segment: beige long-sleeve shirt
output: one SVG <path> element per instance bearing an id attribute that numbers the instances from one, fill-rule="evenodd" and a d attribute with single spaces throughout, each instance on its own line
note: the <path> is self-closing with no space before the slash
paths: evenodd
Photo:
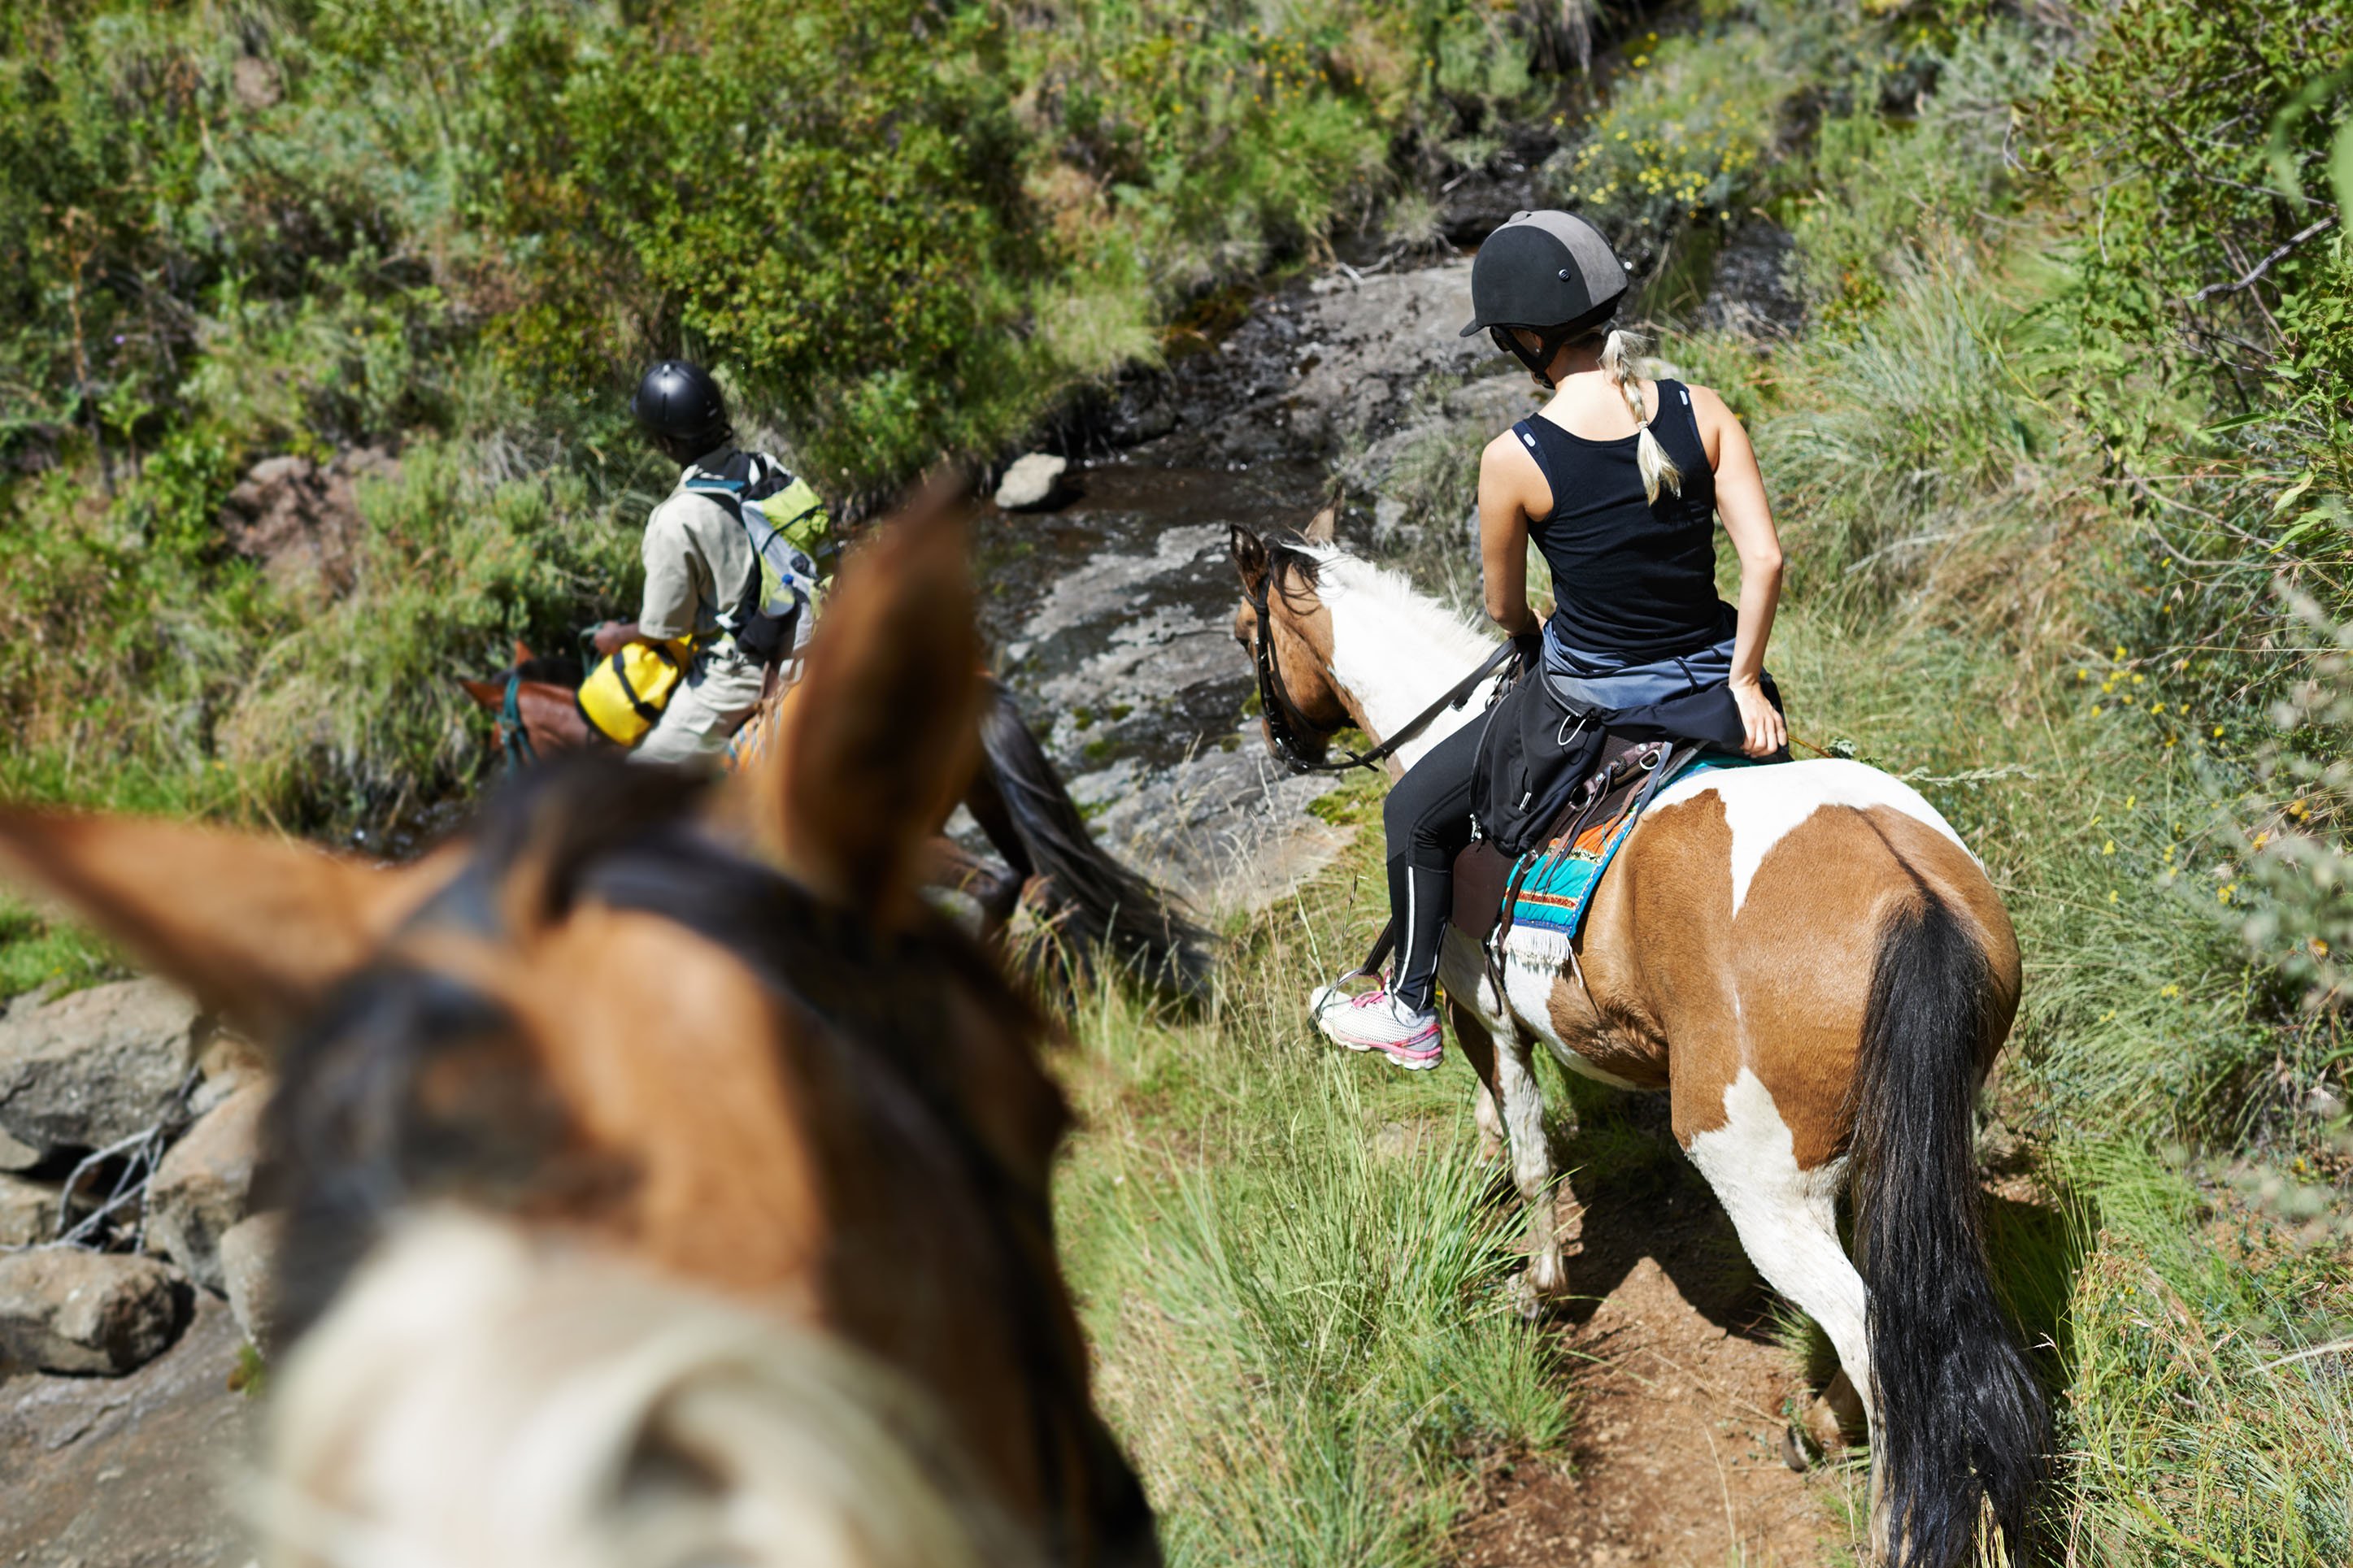
<path id="1" fill-rule="evenodd" d="M 742 524 L 720 502 L 685 488 L 697 478 L 717 478 L 733 451 L 724 449 L 705 456 L 683 470 L 678 487 L 649 514 L 641 547 L 646 580 L 638 623 L 640 635 L 659 641 L 691 636 L 706 646 L 703 657 L 752 664 L 723 634 L 717 613 L 738 603 L 758 567 Z"/>

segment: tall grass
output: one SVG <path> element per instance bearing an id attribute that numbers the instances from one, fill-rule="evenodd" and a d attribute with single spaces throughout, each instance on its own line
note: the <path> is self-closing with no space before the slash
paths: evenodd
<path id="1" fill-rule="evenodd" d="M 1377 895 L 1374 844 L 1360 843 L 1342 868 L 1242 931 L 1206 1016 L 1172 1023 L 1109 988 L 1092 996 L 1073 1016 L 1075 1085 L 1088 1127 L 1060 1183 L 1065 1249 L 1102 1361 L 1103 1392 L 1114 1423 L 1140 1458 L 1173 1563 L 1364 1565 L 1434 1563 L 1487 1455 L 1556 1463 L 1571 1413 L 1542 1332 L 1513 1314 L 1497 1288 L 1511 1265 L 1514 1197 L 1476 1154 L 1469 1122 L 1470 1075 L 1457 1061 L 1435 1075 L 1401 1075 L 1366 1059 L 1335 1058 L 1307 1026 L 1303 1001 L 1312 976 L 1335 966 L 1327 943 L 1360 933 Z"/>
<path id="2" fill-rule="evenodd" d="M 2186 707 L 2147 644 L 2117 634 L 2150 615 L 2134 574 L 2140 526 L 2102 481 L 2100 457 L 2054 414 L 2063 380 L 2085 369 L 2050 353 L 2041 309 L 2057 275 L 2023 224 L 2003 247 L 1913 243 L 1938 229 L 1897 232 L 1873 265 L 1879 298 L 1759 365 L 1759 450 L 1798 571 L 1772 655 L 1800 735 L 1851 741 L 1865 758 L 1916 781 L 1985 859 L 2017 922 L 2028 973 L 2022 1012 L 1988 1113 L 2051 1218 L 2029 1224 L 2010 1199 L 1996 1207 L 1996 1260 L 2063 1395 L 2058 1483 L 2042 1525 L 2053 1553 L 2071 1563 L 2316 1563 L 2346 1560 L 2353 1408 L 2337 1353 L 2291 1360 L 2353 1324 L 2353 1260 L 2338 1226 L 2306 1222 L 2261 1197 L 2312 1151 L 2309 1124 L 2282 1114 L 2313 1076 L 2311 1032 L 2295 1026 L 2278 979 L 2247 958 L 2242 840 L 2231 821 L 2251 776 L 2218 708 Z"/>

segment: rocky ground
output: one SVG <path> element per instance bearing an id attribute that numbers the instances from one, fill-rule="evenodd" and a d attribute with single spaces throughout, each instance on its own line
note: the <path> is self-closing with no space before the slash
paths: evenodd
<path id="1" fill-rule="evenodd" d="M 238 1564 L 253 1555 L 229 1500 L 248 1458 L 256 1416 L 236 1390 L 248 1340 L 265 1340 L 273 1221 L 256 1211 L 260 1124 L 270 1087 L 258 1054 L 161 982 L 135 979 L 50 1000 L 37 993 L 16 998 L 0 1016 L 0 1563 L 93 1568 L 170 1563 Z"/>

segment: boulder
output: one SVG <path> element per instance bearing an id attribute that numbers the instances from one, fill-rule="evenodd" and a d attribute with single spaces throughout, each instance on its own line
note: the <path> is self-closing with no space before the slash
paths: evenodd
<path id="1" fill-rule="evenodd" d="M 60 1192 L 58 1185 L 0 1174 L 0 1247 L 24 1247 L 54 1239 Z"/>
<path id="2" fill-rule="evenodd" d="M 1014 461 L 997 485 L 994 499 L 997 506 L 1009 511 L 1044 508 L 1061 497 L 1061 479 L 1068 466 L 1067 458 L 1045 453 L 1029 453 Z"/>
<path id="3" fill-rule="evenodd" d="M 30 1170 L 42 1162 L 42 1152 L 38 1149 L 20 1142 L 6 1133 L 5 1130 L 0 1130 L 0 1172 L 21 1172 Z"/>
<path id="4" fill-rule="evenodd" d="M 277 1339 L 277 1271 L 285 1223 L 284 1215 L 272 1211 L 252 1215 L 230 1228 L 220 1239 L 218 1253 L 229 1308 L 247 1339 L 267 1354 L 275 1352 Z"/>
<path id="5" fill-rule="evenodd" d="M 146 1237 L 149 1247 L 177 1263 L 197 1283 L 217 1293 L 227 1293 L 218 1248 L 222 1237 L 248 1215 L 260 1149 L 262 1121 L 271 1093 L 267 1082 L 252 1082 L 237 1090 L 196 1121 L 161 1160 L 145 1194 Z"/>
<path id="6" fill-rule="evenodd" d="M 200 1017 L 193 1001 L 158 980 L 142 979 L 96 987 L 33 1007 L 14 1006 L 0 1023 L 0 1131 L 44 1158 L 67 1151 L 101 1148 L 157 1122 L 169 1111 L 195 1058 Z"/>
<path id="7" fill-rule="evenodd" d="M 1524 374 L 1513 374 L 1482 377 L 1448 394 L 1442 405 L 1449 416 L 1473 424 L 1482 437 L 1502 431 L 1543 407 L 1548 395 Z"/>
<path id="8" fill-rule="evenodd" d="M 94 1253 L 69 1247 L 50 1247 L 0 1255 L 0 1357 L 52 1373 L 123 1374 L 146 1362 L 171 1345 L 186 1321 L 194 1299 L 185 1280 L 172 1268 L 153 1258 Z"/>
<path id="9" fill-rule="evenodd" d="M 365 526 L 357 503 L 355 480 L 370 475 L 397 480 L 398 459 L 373 447 L 344 451 L 324 468 L 307 457 L 280 456 L 257 463 L 226 498 L 219 520 L 230 549 L 262 564 L 265 572 L 283 592 L 339 595 L 353 586 Z"/>

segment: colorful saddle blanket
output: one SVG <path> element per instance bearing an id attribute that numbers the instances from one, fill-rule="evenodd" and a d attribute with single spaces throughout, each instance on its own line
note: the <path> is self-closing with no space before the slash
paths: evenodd
<path id="1" fill-rule="evenodd" d="M 1638 821 L 1644 806 L 1672 783 L 1707 771 L 1760 765 L 1746 758 L 1715 752 L 1694 754 L 1649 791 L 1630 791 L 1615 811 L 1577 830 L 1574 838 L 1559 837 L 1523 857 L 1514 868 L 1509 907 L 1500 925 L 1502 954 L 1523 965 L 1541 969 L 1557 968 L 1567 961 L 1602 875 Z"/>

